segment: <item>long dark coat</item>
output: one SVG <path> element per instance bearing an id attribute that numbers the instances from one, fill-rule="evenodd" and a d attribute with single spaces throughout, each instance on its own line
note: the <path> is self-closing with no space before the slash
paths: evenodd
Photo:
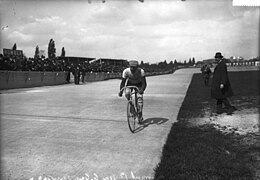
<path id="1" fill-rule="evenodd" d="M 212 83 L 211 90 L 211 97 L 216 99 L 220 99 L 230 97 L 234 95 L 230 83 L 227 71 L 227 67 L 224 61 L 222 59 L 221 62 L 216 66 L 214 70 Z M 220 84 L 224 84 L 224 88 L 222 89 L 220 88 Z"/>

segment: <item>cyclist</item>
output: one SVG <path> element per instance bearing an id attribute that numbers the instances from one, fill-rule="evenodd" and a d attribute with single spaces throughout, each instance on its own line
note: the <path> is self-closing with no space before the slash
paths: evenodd
<path id="1" fill-rule="evenodd" d="M 119 98 L 120 96 L 121 98 L 123 93 L 122 88 L 125 86 L 136 86 L 139 88 L 139 92 L 137 94 L 137 98 L 140 109 L 138 116 L 139 124 L 142 120 L 143 116 L 142 117 L 143 103 L 143 94 L 145 90 L 147 85 L 146 80 L 145 74 L 144 70 L 139 67 L 138 65 L 138 61 L 132 60 L 130 61 L 129 62 L 129 67 L 124 70 L 122 74 L 122 80 L 120 86 Z M 125 95 L 125 96 L 129 101 L 130 97 L 131 90 L 130 88 L 126 88 Z"/>

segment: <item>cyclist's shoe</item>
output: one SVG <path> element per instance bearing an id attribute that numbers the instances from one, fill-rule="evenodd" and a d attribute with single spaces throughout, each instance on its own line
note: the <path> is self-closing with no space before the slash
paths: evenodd
<path id="1" fill-rule="evenodd" d="M 138 117 L 138 124 L 142 124 L 143 119 L 142 112 L 139 112 Z"/>

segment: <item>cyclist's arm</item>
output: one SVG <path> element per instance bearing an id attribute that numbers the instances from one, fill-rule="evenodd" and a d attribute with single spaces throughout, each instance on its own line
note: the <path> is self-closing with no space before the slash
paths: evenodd
<path id="1" fill-rule="evenodd" d="M 120 92 L 124 86 L 125 88 L 126 78 L 122 78 L 120 86 Z"/>
<path id="2" fill-rule="evenodd" d="M 142 92 L 144 92 L 147 86 L 146 77 L 144 75 L 141 80 L 142 80 L 142 86 L 140 90 Z"/>

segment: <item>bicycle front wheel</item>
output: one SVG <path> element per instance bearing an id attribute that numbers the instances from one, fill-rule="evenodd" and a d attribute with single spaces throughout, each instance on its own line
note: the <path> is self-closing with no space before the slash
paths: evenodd
<path id="1" fill-rule="evenodd" d="M 128 102 L 127 107 L 127 115 L 128 125 L 131 132 L 134 133 L 135 131 L 136 120 L 135 111 L 134 105 L 130 102 Z"/>

